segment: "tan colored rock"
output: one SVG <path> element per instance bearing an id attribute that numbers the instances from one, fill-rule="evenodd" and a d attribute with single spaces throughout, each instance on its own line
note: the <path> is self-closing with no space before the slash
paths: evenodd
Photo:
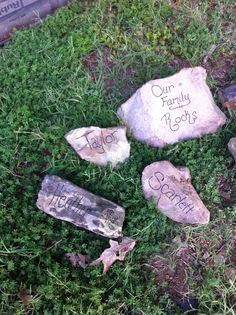
<path id="1" fill-rule="evenodd" d="M 136 139 L 149 145 L 155 147 L 162 147 L 168 144 L 172 144 L 184 140 L 198 137 L 215 132 L 221 126 L 225 123 L 226 117 L 222 111 L 216 106 L 209 88 L 206 83 L 207 74 L 205 69 L 201 67 L 185 68 L 175 75 L 166 78 L 149 81 L 136 91 L 133 96 L 124 103 L 118 110 L 117 114 L 124 122 Z"/>
<path id="2" fill-rule="evenodd" d="M 142 174 L 142 185 L 144 193 L 146 199 L 151 199 L 153 198 L 156 205 L 164 215 L 177 222 L 195 224 L 206 224 L 209 222 L 210 214 L 208 210 L 204 205 L 197 193 L 191 184 L 191 179 L 189 169 L 186 167 L 175 167 L 168 161 L 159 161 L 151 164 L 145 168 Z"/>
<path id="3" fill-rule="evenodd" d="M 235 162 L 236 160 L 236 137 L 232 138 L 231 138 L 228 144 L 228 148 L 232 155 L 233 155 Z"/>
<path id="4" fill-rule="evenodd" d="M 81 158 L 94 163 L 98 165 L 104 166 L 110 163 L 114 166 L 125 161 L 129 157 L 130 151 L 130 145 L 127 140 L 126 135 L 126 128 L 124 127 L 101 128 L 90 126 L 92 127 L 74 129 L 65 135 L 66 140 L 67 140 L 79 155 Z"/>
<path id="5" fill-rule="evenodd" d="M 125 215 L 125 210 L 121 207 L 110 201 L 101 197 L 95 195 L 57 176 L 46 176 L 42 183 L 42 187 L 38 195 L 37 207 L 46 213 L 58 219 L 67 221 L 77 226 L 88 230 L 100 235 L 110 238 L 117 238 L 122 236 L 122 227 Z"/>

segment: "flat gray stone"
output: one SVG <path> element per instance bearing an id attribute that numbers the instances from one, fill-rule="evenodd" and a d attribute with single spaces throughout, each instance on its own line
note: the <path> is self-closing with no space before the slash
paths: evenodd
<path id="1" fill-rule="evenodd" d="M 236 137 L 232 138 L 231 138 L 228 144 L 228 148 L 232 155 L 233 155 L 235 162 L 236 160 Z"/>
<path id="2" fill-rule="evenodd" d="M 216 106 L 209 88 L 206 83 L 207 74 L 205 69 L 201 67 L 185 68 L 175 75 L 166 78 L 149 81 L 136 91 L 133 96 L 124 103 L 118 110 L 117 114 L 124 122 L 136 139 L 149 145 L 155 147 L 163 147 L 168 144 L 173 144 L 186 139 L 191 139 L 215 132 L 221 126 L 225 123 L 226 117 L 222 111 Z"/>
<path id="3" fill-rule="evenodd" d="M 168 161 L 159 161 L 151 164 L 145 168 L 142 174 L 142 185 L 144 193 L 146 199 L 153 199 L 156 205 L 163 214 L 175 221 L 180 223 L 199 224 L 206 224 L 209 222 L 210 214 L 208 210 L 204 205 L 197 193 L 191 184 L 191 179 L 189 169 L 186 167 L 175 167 Z"/>
<path id="4" fill-rule="evenodd" d="M 130 145 L 126 137 L 126 128 L 121 126 L 109 128 L 102 128 L 91 126 L 92 127 L 87 127 L 75 129 L 66 134 L 65 137 L 81 158 L 94 163 L 98 165 L 105 166 L 109 163 L 114 166 L 127 160 L 130 154 Z"/>
<path id="5" fill-rule="evenodd" d="M 110 238 L 117 238 L 122 236 L 122 227 L 125 216 L 125 210 L 121 207 L 110 201 L 101 197 L 95 195 L 57 176 L 46 176 L 42 183 L 42 187 L 38 195 L 37 207 L 46 213 L 58 219 L 70 222 L 79 227 L 83 228 L 100 235 Z"/>
<path id="6" fill-rule="evenodd" d="M 68 0 L 0 0 L 0 43 L 4 42 L 8 39 L 15 28 L 19 28 L 28 27 L 41 22 L 41 20 L 54 12 L 58 7 L 64 6 L 68 4 Z"/>

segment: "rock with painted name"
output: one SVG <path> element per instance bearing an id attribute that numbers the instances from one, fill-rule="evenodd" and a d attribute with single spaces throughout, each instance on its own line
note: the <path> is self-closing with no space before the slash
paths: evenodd
<path id="1" fill-rule="evenodd" d="M 199 224 L 206 224 L 209 222 L 210 214 L 208 210 L 204 205 L 197 193 L 191 184 L 191 178 L 189 170 L 187 167 L 175 167 L 168 161 L 159 161 L 151 164 L 144 169 L 142 175 L 142 185 L 144 193 L 146 199 L 153 199 L 156 205 L 163 214 L 175 221 L 180 223 Z"/>
<path id="2" fill-rule="evenodd" d="M 216 106 L 209 88 L 206 83 L 207 74 L 205 69 L 201 67 L 185 68 L 175 75 L 166 78 L 149 81 L 136 91 L 137 92 L 119 108 L 117 114 L 124 122 L 136 139 L 149 145 L 155 147 L 163 147 L 168 144 L 173 144 L 186 139 L 200 137 L 207 134 L 213 133 L 226 122 L 226 117 L 222 111 Z"/>
<path id="3" fill-rule="evenodd" d="M 58 219 L 70 222 L 79 227 L 83 228 L 100 235 L 110 238 L 117 238 L 122 236 L 122 227 L 125 215 L 125 210 L 121 207 L 110 201 L 101 197 L 95 195 L 73 184 L 72 183 L 57 176 L 46 176 L 42 183 L 42 187 L 38 195 L 37 207 L 52 216 Z"/>
<path id="4" fill-rule="evenodd" d="M 92 127 L 74 129 L 65 135 L 66 140 L 67 140 L 79 155 L 81 158 L 94 163 L 98 165 L 104 166 L 110 163 L 114 166 L 127 160 L 130 154 L 130 145 L 126 137 L 126 128 L 121 126 L 109 128 L 102 128 L 96 127 L 90 126 Z"/>
<path id="5" fill-rule="evenodd" d="M 231 138 L 228 144 L 228 148 L 234 158 L 235 162 L 236 160 L 236 137 L 232 138 Z"/>

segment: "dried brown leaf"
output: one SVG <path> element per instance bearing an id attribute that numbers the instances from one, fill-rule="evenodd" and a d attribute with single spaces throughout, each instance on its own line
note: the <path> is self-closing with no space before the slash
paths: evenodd
<path id="1" fill-rule="evenodd" d="M 21 284 L 20 289 L 20 290 L 18 294 L 18 297 L 21 301 L 24 306 L 25 307 L 27 308 L 30 304 L 32 300 L 32 296 L 29 290 L 25 289 Z"/>
<path id="2" fill-rule="evenodd" d="M 107 272 L 113 263 L 117 260 L 123 261 L 125 257 L 126 254 L 134 248 L 136 241 L 127 237 L 123 237 L 121 243 L 119 244 L 118 242 L 111 240 L 109 241 L 110 247 L 103 252 L 100 257 L 91 263 L 92 266 L 95 266 L 102 262 L 104 266 L 103 273 Z"/>
<path id="3" fill-rule="evenodd" d="M 82 268 L 84 269 L 89 262 L 91 262 L 91 260 L 90 256 L 86 255 L 83 255 L 79 253 L 76 255 L 75 255 L 71 253 L 66 253 L 65 256 L 68 257 L 72 265 L 72 266 L 76 267 L 78 265 Z"/>

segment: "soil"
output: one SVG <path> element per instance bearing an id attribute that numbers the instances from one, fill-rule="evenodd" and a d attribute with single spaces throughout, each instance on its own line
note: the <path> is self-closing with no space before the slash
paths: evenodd
<path id="1" fill-rule="evenodd" d="M 230 201 L 231 199 L 231 186 L 229 180 L 224 176 L 222 175 L 218 177 L 216 181 L 216 186 L 217 186 L 221 197 L 222 197 L 226 200 Z"/>
<path id="2" fill-rule="evenodd" d="M 172 241 L 176 245 L 170 244 L 167 250 L 160 253 L 164 256 L 156 256 L 151 258 L 150 264 L 155 275 L 155 279 L 158 289 L 160 295 L 168 294 L 183 310 L 191 310 L 191 301 L 193 301 L 192 305 L 197 305 L 197 298 L 193 297 L 194 287 L 200 286 L 204 275 L 207 269 L 212 268 L 217 268 L 220 264 L 224 264 L 225 272 L 222 276 L 227 281 L 231 281 L 236 278 L 236 231 L 232 221 L 227 220 L 216 223 L 208 229 L 207 235 L 202 235 L 198 232 L 193 232 L 190 237 L 183 232 Z M 232 306 L 236 301 L 236 296 L 231 296 L 228 301 Z M 227 236 L 226 230 L 232 229 L 234 231 L 232 237 Z M 214 238 L 216 234 L 218 237 Z"/>
<path id="3" fill-rule="evenodd" d="M 203 65 L 211 76 L 217 83 L 217 85 L 222 86 L 228 86 L 231 82 L 233 79 L 233 70 L 235 69 L 236 53 L 234 52 L 232 53 L 226 52 L 220 54 L 216 61 L 212 61 L 211 58 L 208 58 L 207 62 Z M 231 73 L 232 71 L 232 76 L 230 75 Z"/>
<path id="4" fill-rule="evenodd" d="M 102 62 L 103 69 L 104 73 L 104 80 L 105 90 L 107 91 L 111 89 L 113 82 L 113 80 L 109 79 L 109 72 L 111 72 L 115 64 L 112 60 L 112 49 L 107 47 L 104 47 L 102 51 L 94 51 L 88 55 L 87 55 L 85 60 L 84 62 L 85 66 L 89 69 L 91 76 L 92 81 L 95 82 L 98 80 L 99 76 L 99 63 Z"/>
<path id="5" fill-rule="evenodd" d="M 104 86 L 106 94 L 111 93 L 112 88 L 118 84 L 120 84 L 119 89 L 121 94 L 126 98 L 130 96 L 137 86 L 132 87 L 132 83 L 134 80 L 135 75 L 135 71 L 131 67 L 123 68 L 118 72 L 116 79 L 113 78 L 111 74 L 114 68 L 117 64 L 113 59 L 113 55 L 115 52 L 110 48 L 105 46 L 102 50 L 98 51 L 98 50 L 94 51 L 87 56 L 84 61 L 84 65 L 88 68 L 93 82 L 97 82 L 101 73 L 100 63 L 102 67 Z"/>

